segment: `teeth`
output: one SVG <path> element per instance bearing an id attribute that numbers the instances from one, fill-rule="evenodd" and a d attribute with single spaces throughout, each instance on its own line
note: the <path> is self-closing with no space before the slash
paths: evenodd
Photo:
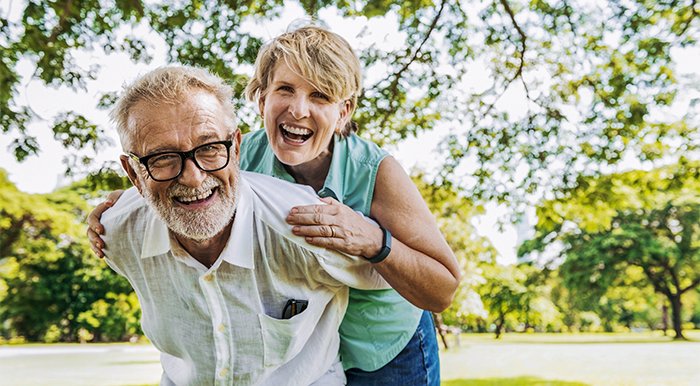
<path id="1" fill-rule="evenodd" d="M 177 197 L 178 201 L 186 203 L 191 202 L 198 200 L 202 200 L 205 199 L 211 195 L 213 190 L 209 190 L 194 196 L 181 197 Z"/>
<path id="2" fill-rule="evenodd" d="M 282 124 L 282 128 L 287 131 L 293 134 L 298 135 L 311 135 L 313 132 L 310 130 L 305 128 L 301 128 L 289 126 L 285 124 Z"/>

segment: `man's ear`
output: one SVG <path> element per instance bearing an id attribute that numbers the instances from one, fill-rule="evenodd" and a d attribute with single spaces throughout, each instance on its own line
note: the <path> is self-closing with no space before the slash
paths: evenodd
<path id="1" fill-rule="evenodd" d="M 120 160 L 122 167 L 127 174 L 128 177 L 132 183 L 142 195 L 142 188 L 140 179 L 138 177 L 137 171 L 133 169 L 128 157 L 125 155 L 121 155 Z"/>
<path id="2" fill-rule="evenodd" d="M 240 162 L 240 147 L 242 139 L 241 131 L 240 130 L 236 130 L 236 132 L 233 137 L 235 149 L 235 155 L 236 159 Z"/>

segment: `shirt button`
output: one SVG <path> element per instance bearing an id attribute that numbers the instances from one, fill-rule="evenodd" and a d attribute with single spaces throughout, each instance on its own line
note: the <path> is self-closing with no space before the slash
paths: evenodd
<path id="1" fill-rule="evenodd" d="M 218 328 L 217 328 L 219 332 L 225 332 L 226 329 L 224 324 L 222 323 L 223 324 L 219 324 Z"/>
<path id="2" fill-rule="evenodd" d="M 227 376 L 229 371 L 229 369 L 228 368 L 224 368 L 220 370 L 219 374 L 220 378 L 221 376 L 222 378 Z"/>
<path id="3" fill-rule="evenodd" d="M 212 274 L 208 274 L 204 276 L 204 280 L 208 282 L 214 281 L 213 280 L 214 278 Z"/>

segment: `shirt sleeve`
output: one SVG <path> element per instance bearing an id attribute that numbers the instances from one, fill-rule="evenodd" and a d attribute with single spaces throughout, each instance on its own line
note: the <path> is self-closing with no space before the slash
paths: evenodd
<path id="1" fill-rule="evenodd" d="M 328 250 L 324 250 L 318 255 L 317 260 L 324 271 L 331 277 L 341 283 L 350 287 L 358 289 L 387 289 L 392 288 L 384 279 L 373 267 L 367 260 L 361 257 L 348 255 L 336 251 Z"/>
<path id="2" fill-rule="evenodd" d="M 100 220 L 106 230 L 103 236 L 106 246 L 104 250 L 106 263 L 116 272 L 123 276 L 128 277 L 129 267 L 139 256 L 141 238 L 144 232 L 145 221 L 143 221 L 145 201 L 135 188 L 130 188 L 123 193 L 113 206 L 104 212 Z"/>

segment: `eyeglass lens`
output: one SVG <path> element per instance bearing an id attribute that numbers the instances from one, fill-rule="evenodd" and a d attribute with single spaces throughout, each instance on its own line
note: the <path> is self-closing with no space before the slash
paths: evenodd
<path id="1" fill-rule="evenodd" d="M 180 152 L 163 153 L 149 159 L 147 165 L 149 172 L 154 179 L 161 180 L 166 180 L 174 178 L 180 174 L 187 158 L 193 157 L 196 165 L 204 171 L 214 171 L 223 168 L 227 163 L 229 159 L 228 147 L 223 143 L 204 144 L 193 150 L 192 154 L 188 154 Z"/>

